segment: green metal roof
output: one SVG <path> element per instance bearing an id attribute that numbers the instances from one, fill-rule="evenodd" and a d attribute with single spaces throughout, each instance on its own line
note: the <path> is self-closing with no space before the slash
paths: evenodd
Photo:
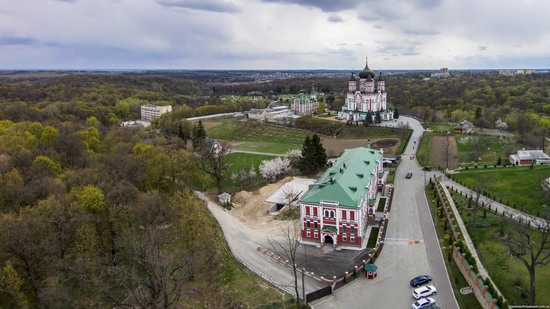
<path id="1" fill-rule="evenodd" d="M 306 99 L 309 99 L 312 104 L 316 104 L 317 102 L 318 101 L 314 98 L 311 98 L 311 97 L 303 93 L 301 93 L 294 97 L 294 100 L 299 100 L 300 105 L 301 104 L 305 104 L 306 103 Z"/>
<path id="2" fill-rule="evenodd" d="M 330 231 L 334 233 L 337 233 L 337 228 L 333 226 L 324 226 L 322 230 L 323 231 Z"/>
<path id="3" fill-rule="evenodd" d="M 351 208 L 357 208 L 359 203 L 364 197 L 367 190 L 366 186 L 370 183 L 377 164 L 375 161 L 382 159 L 382 151 L 363 147 L 358 148 L 346 149 L 342 155 L 336 161 L 310 188 L 302 198 L 300 202 L 305 203 L 321 204 L 321 201 L 338 203 L 340 207 Z"/>
<path id="4" fill-rule="evenodd" d="M 378 267 L 374 264 L 370 263 L 371 264 L 367 264 L 364 266 L 364 270 L 366 271 L 370 271 L 373 272 L 377 270 Z"/>

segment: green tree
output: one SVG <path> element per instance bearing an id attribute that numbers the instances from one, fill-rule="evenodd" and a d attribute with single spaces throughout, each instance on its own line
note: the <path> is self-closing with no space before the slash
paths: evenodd
<path id="1" fill-rule="evenodd" d="M 393 113 L 393 117 L 394 119 L 398 119 L 399 117 L 399 113 L 397 108 L 395 108 Z"/>
<path id="2" fill-rule="evenodd" d="M 311 138 L 307 135 L 304 141 L 302 151 L 302 156 L 300 159 L 298 166 L 301 171 L 306 174 L 311 174 L 315 173 L 325 166 L 327 158 L 326 151 L 323 146 L 318 135 L 314 134 Z"/>
<path id="3" fill-rule="evenodd" d="M 197 150 L 201 148 L 205 142 L 206 138 L 207 135 L 201 120 L 199 120 L 195 125 L 193 129 L 192 138 L 192 145 L 194 150 Z"/>
<path id="4" fill-rule="evenodd" d="M 313 149 L 315 150 L 314 157 L 315 162 L 317 169 L 321 169 L 322 168 L 326 165 L 327 159 L 326 149 L 324 148 L 319 136 L 316 134 L 314 134 L 311 140 L 311 144 Z"/>
<path id="5" fill-rule="evenodd" d="M 13 266 L 10 261 L 7 261 L 4 267 L 0 268 L 0 292 L 6 293 L 12 297 L 14 302 L 18 308 L 28 308 L 29 306 L 26 296 L 23 291 L 23 287 L 24 281 Z"/>
<path id="6" fill-rule="evenodd" d="M 381 117 L 380 111 L 376 111 L 375 115 L 375 119 L 376 123 L 381 123 L 382 120 Z"/>
<path id="7" fill-rule="evenodd" d="M 88 185 L 84 187 L 76 190 L 76 195 L 77 205 L 83 209 L 92 212 L 103 212 L 105 205 L 105 197 L 102 191 L 99 187 L 92 185 Z"/>

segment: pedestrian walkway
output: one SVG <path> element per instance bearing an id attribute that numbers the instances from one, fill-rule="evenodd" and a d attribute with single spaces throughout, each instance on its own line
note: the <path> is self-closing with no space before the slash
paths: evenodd
<path id="1" fill-rule="evenodd" d="M 529 226 L 537 228 L 544 227 L 548 227 L 548 221 L 530 214 L 526 213 L 490 199 L 485 196 L 481 195 L 479 201 L 481 203 L 486 207 L 504 216 L 512 219 L 524 224 L 528 224 Z M 474 198 L 478 195 L 476 192 L 465 187 L 455 182 L 447 177 L 443 177 L 445 178 L 441 183 L 448 188 L 455 190 L 466 196 L 473 196 Z"/>
<path id="2" fill-rule="evenodd" d="M 479 273 L 484 280 L 488 280 L 493 283 L 493 285 L 499 295 L 502 295 L 501 291 L 500 291 L 487 272 L 478 256 L 477 251 L 466 228 L 466 227 L 450 193 L 446 186 L 442 186 L 442 187 L 445 194 L 450 205 L 461 232 L 463 240 L 472 256 L 475 259 Z"/>

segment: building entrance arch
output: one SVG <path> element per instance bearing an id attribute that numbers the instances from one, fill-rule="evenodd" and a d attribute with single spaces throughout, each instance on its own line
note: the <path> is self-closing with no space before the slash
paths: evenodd
<path id="1" fill-rule="evenodd" d="M 326 234 L 328 235 L 324 235 L 324 243 L 333 244 L 334 244 L 334 240 L 332 235 Z"/>

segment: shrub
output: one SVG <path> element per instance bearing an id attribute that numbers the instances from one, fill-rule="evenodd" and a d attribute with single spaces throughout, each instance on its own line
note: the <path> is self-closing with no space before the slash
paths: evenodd
<path id="1" fill-rule="evenodd" d="M 485 163 L 484 168 L 487 168 L 487 164 L 486 165 Z"/>

